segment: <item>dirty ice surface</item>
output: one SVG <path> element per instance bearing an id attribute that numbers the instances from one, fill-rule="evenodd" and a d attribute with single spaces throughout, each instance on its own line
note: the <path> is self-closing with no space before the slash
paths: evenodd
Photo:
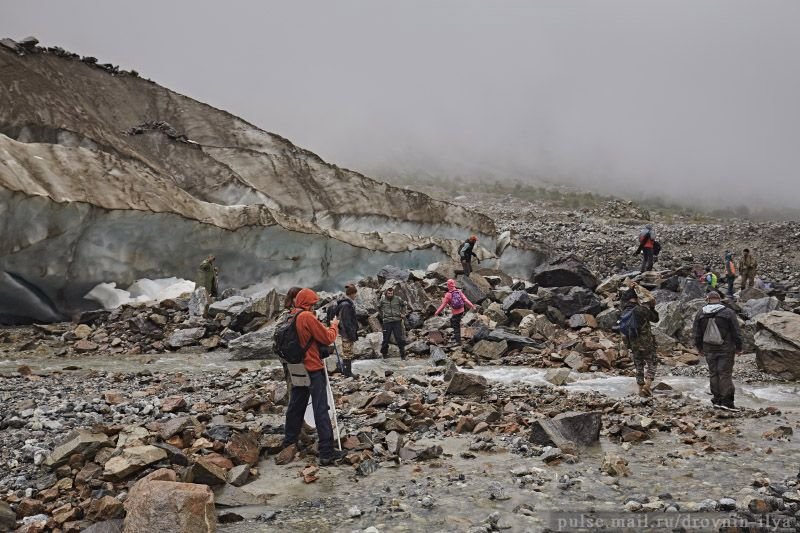
<path id="1" fill-rule="evenodd" d="M 109 310 L 116 308 L 122 305 L 152 302 L 159 302 L 163 300 L 176 298 L 182 294 L 194 291 L 195 283 L 181 278 L 172 277 L 152 280 L 145 278 L 137 280 L 125 290 L 117 288 L 115 283 L 101 283 L 95 286 L 84 298 L 99 303 L 104 309 Z"/>

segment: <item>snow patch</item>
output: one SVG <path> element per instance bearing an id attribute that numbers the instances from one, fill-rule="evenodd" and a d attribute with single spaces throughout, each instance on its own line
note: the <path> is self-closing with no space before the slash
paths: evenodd
<path id="1" fill-rule="evenodd" d="M 153 280 L 145 278 L 137 280 L 125 290 L 117 288 L 115 282 L 98 284 L 83 297 L 85 299 L 97 302 L 106 310 L 110 310 L 122 305 L 152 302 L 159 302 L 163 300 L 176 298 L 182 294 L 194 292 L 195 283 L 181 278 L 171 277 Z"/>

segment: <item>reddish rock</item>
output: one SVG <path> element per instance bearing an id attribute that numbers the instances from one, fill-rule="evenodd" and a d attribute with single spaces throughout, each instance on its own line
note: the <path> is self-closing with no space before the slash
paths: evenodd
<path id="1" fill-rule="evenodd" d="M 88 352 L 97 350 L 99 346 L 95 343 L 85 339 L 77 341 L 74 345 L 74 349 L 78 352 Z"/>
<path id="2" fill-rule="evenodd" d="M 25 517 L 43 513 L 44 511 L 44 506 L 42 502 L 38 500 L 30 498 L 23 498 L 17 506 L 16 512 L 17 518 L 21 519 Z"/>
<path id="3" fill-rule="evenodd" d="M 211 533 L 216 531 L 216 516 L 214 510 L 214 495 L 208 486 L 174 482 L 175 474 L 173 470 L 161 469 L 145 477 L 134 485 L 125 502 L 124 507 L 127 513 L 123 528 L 124 533 L 156 532 L 185 533 Z"/>
<path id="4" fill-rule="evenodd" d="M 187 402 L 183 397 L 179 396 L 173 396 L 166 398 L 161 402 L 161 406 L 160 408 L 161 412 L 168 413 L 178 412 L 187 410 Z"/>
<path id="5" fill-rule="evenodd" d="M 217 453 L 211 453 L 202 457 L 210 463 L 214 465 L 227 471 L 233 468 L 234 464 L 231 460 Z"/>
<path id="6" fill-rule="evenodd" d="M 92 499 L 88 511 L 88 518 L 93 521 L 104 521 L 122 517 L 124 513 L 123 503 L 111 496 L 105 496 L 99 499 Z"/>
<path id="7" fill-rule="evenodd" d="M 120 391 L 115 390 L 111 390 L 104 393 L 104 398 L 107 403 L 111 405 L 117 405 L 122 403 L 126 400 L 123 395 Z"/>
<path id="8" fill-rule="evenodd" d="M 455 433 L 471 433 L 475 427 L 475 423 L 471 416 L 462 416 L 459 420 L 456 426 Z"/>
<path id="9" fill-rule="evenodd" d="M 248 464 L 252 466 L 256 465 L 259 459 L 260 453 L 260 449 L 259 440 L 257 434 L 251 431 L 243 432 L 236 431 L 228 442 L 225 447 L 226 452 L 230 455 L 237 464 Z"/>

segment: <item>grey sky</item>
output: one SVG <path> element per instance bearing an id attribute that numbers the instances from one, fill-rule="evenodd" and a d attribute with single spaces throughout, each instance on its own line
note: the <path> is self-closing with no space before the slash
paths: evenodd
<path id="1" fill-rule="evenodd" d="M 33 33 L 43 42 L 134 69 L 160 84 L 232 112 L 265 129 L 277 133 L 339 165 L 374 174 L 383 171 L 564 180 L 619 192 L 662 191 L 670 198 L 719 197 L 726 203 L 758 200 L 793 206 L 800 191 L 800 68 L 800 1 L 580 1 L 474 2 L 461 1 L 220 2 L 107 1 L 51 2 L 5 0 L 0 10 L 0 35 L 20 38 Z"/>

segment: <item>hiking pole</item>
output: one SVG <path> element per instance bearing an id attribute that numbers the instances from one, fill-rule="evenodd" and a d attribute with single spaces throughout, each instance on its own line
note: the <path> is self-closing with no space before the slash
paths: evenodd
<path id="1" fill-rule="evenodd" d="M 336 410 L 334 399 L 326 365 L 323 365 L 325 372 L 328 395 L 328 399 L 333 413 L 333 426 L 335 429 L 339 452 L 342 450 L 340 435 Z"/>
<path id="2" fill-rule="evenodd" d="M 338 351 L 338 348 L 335 341 L 334 342 L 333 346 L 334 348 L 334 352 L 336 356 L 337 360 L 337 367 L 342 374 L 344 375 L 344 367 L 343 362 Z"/>

